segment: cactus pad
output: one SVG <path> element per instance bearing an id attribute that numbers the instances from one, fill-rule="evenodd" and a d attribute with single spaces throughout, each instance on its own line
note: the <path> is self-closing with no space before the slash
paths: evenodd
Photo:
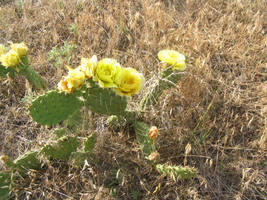
<path id="1" fill-rule="evenodd" d="M 89 156 L 90 155 L 86 152 L 73 152 L 70 157 L 69 159 L 69 163 L 73 166 L 78 167 L 82 167 L 84 164 L 86 159 L 87 160 Z"/>
<path id="2" fill-rule="evenodd" d="M 166 175 L 174 179 L 175 181 L 178 177 L 182 179 L 187 179 L 195 177 L 197 174 L 197 170 L 195 168 L 184 166 L 186 167 L 178 166 L 173 166 L 165 164 L 164 165 L 160 164 L 157 164 L 156 167 L 157 171 L 162 174 Z"/>
<path id="3" fill-rule="evenodd" d="M 11 77 L 13 75 L 14 77 L 14 73 L 17 71 L 13 68 L 9 68 L 11 67 L 6 68 L 5 66 L 0 65 L 0 76 L 3 77 L 8 74 L 11 74 Z"/>
<path id="4" fill-rule="evenodd" d="M 141 150 L 145 158 L 147 158 L 151 153 L 156 151 L 155 145 L 154 145 L 152 140 L 150 138 L 148 134 L 149 132 L 149 126 L 146 124 L 142 122 L 137 121 L 134 123 L 134 127 L 136 134 L 137 140 Z"/>
<path id="5" fill-rule="evenodd" d="M 28 67 L 24 69 L 19 72 L 19 74 L 24 75 L 29 82 L 30 83 L 36 88 L 39 89 L 45 88 L 46 85 L 44 81 L 41 77 L 35 70 L 30 67 Z"/>
<path id="6" fill-rule="evenodd" d="M 77 138 L 75 137 L 65 137 L 67 136 L 60 138 L 57 142 L 57 143 L 49 145 L 45 145 L 42 149 L 40 153 L 45 155 L 49 157 L 49 158 L 63 160 L 67 161 L 72 153 L 77 149 L 80 144 Z"/>
<path id="7" fill-rule="evenodd" d="M 83 120 L 82 117 L 82 113 L 80 109 L 78 110 L 76 110 L 73 114 L 69 115 L 69 117 L 65 120 L 64 120 L 63 124 L 68 128 L 74 131 L 77 130 L 77 129 L 81 124 Z"/>
<path id="8" fill-rule="evenodd" d="M 50 91 L 44 95 L 40 96 L 35 100 L 32 103 L 32 104 L 29 109 L 31 117 L 37 122 L 43 125 L 53 125 L 58 123 L 68 118 L 68 116 L 75 112 L 78 109 L 82 106 L 82 101 L 77 98 L 75 94 L 70 94 L 60 93 L 57 91 Z"/>
<path id="9" fill-rule="evenodd" d="M 89 87 L 84 95 L 85 102 L 85 106 L 92 111 L 100 114 L 113 115 L 123 115 L 126 108 L 127 102 L 126 98 L 122 96 L 117 95 L 112 89 L 105 88 L 105 89 L 100 88 L 99 86 L 92 81 L 88 80 L 90 81 L 90 89 Z"/>
<path id="10" fill-rule="evenodd" d="M 97 136 L 96 133 L 94 133 L 90 135 L 84 143 L 83 145 L 84 147 L 84 151 L 88 153 L 92 153 L 93 150 L 96 143 Z"/>
<path id="11" fill-rule="evenodd" d="M 8 198 L 10 195 L 10 190 L 11 178 L 11 174 L 9 173 L 5 173 L 1 172 L 0 175 L 0 200 L 4 200 L 8 199 Z"/>
<path id="12" fill-rule="evenodd" d="M 41 168 L 41 164 L 37 157 L 38 153 L 37 151 L 29 151 L 22 155 L 17 158 L 14 162 L 16 169 L 17 170 L 23 173 L 27 172 L 30 168 L 31 169 L 37 170 Z"/>
<path id="13" fill-rule="evenodd" d="M 60 138 L 66 135 L 67 135 L 67 130 L 64 128 L 58 128 L 54 130 L 53 133 L 57 138 Z"/>
<path id="14" fill-rule="evenodd" d="M 158 101 L 159 98 L 162 94 L 164 90 L 175 86 L 175 85 L 181 78 L 181 71 L 177 70 L 173 70 L 170 68 L 168 68 L 162 72 L 161 75 L 161 79 L 150 92 L 148 92 L 142 100 L 141 103 L 141 109 L 143 110 L 146 108 L 144 107 L 148 107 L 151 105 L 155 105 Z"/>

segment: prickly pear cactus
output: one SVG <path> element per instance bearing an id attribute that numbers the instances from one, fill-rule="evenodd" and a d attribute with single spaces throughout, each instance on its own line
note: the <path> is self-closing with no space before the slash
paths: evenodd
<path id="1" fill-rule="evenodd" d="M 84 151 L 88 153 L 92 153 L 92 152 L 94 148 L 96 143 L 97 137 L 96 133 L 94 133 L 90 135 L 84 143 L 83 145 Z"/>
<path id="2" fill-rule="evenodd" d="M 0 76 L 3 77 L 7 75 L 8 74 L 12 75 L 10 76 L 14 76 L 14 75 L 16 72 L 17 71 L 13 68 L 9 68 L 11 67 L 7 68 L 4 66 L 0 65 Z"/>
<path id="3" fill-rule="evenodd" d="M 68 162 L 73 166 L 76 167 L 81 167 L 85 164 L 85 160 L 87 160 L 90 155 L 90 154 L 86 152 L 82 152 L 78 151 L 79 152 L 74 152 L 71 154 Z"/>
<path id="4" fill-rule="evenodd" d="M 197 174 L 197 170 L 195 168 L 184 166 L 186 167 L 178 166 L 173 166 L 165 164 L 157 164 L 156 167 L 157 171 L 162 174 L 166 175 L 174 179 L 175 180 L 177 180 L 178 177 L 182 179 L 187 179 L 195 177 Z"/>
<path id="5" fill-rule="evenodd" d="M 67 130 L 64 128 L 58 128 L 56 129 L 52 132 L 54 136 L 55 134 L 56 138 L 60 138 L 66 135 L 67 135 Z"/>
<path id="6" fill-rule="evenodd" d="M 32 102 L 32 104 L 29 109 L 31 117 L 37 122 L 43 125 L 53 125 L 58 123 L 68 118 L 68 116 L 75 112 L 77 110 L 82 106 L 82 101 L 78 99 L 75 93 L 71 94 L 60 93 L 57 91 L 51 91 L 37 98 L 37 99 Z"/>
<path id="7" fill-rule="evenodd" d="M 127 101 L 125 97 L 117 95 L 115 92 L 110 89 L 105 89 L 101 88 L 95 83 L 91 80 L 89 80 L 90 82 L 90 86 L 86 91 L 86 93 L 84 93 L 85 105 L 86 107 L 92 111 L 100 114 L 111 115 L 123 115 L 125 111 L 127 105 Z"/>
<path id="8" fill-rule="evenodd" d="M 54 159 L 64 160 L 67 161 L 72 153 L 76 151 L 76 150 L 80 144 L 80 143 L 77 138 L 78 137 L 68 137 L 67 136 L 60 138 L 57 142 L 57 143 L 49 145 L 46 145 L 42 148 L 40 153 L 43 154 L 48 157 Z"/>
<path id="9" fill-rule="evenodd" d="M 170 68 L 168 68 L 162 72 L 161 77 L 163 79 L 159 80 L 159 81 L 152 90 L 145 95 L 141 102 L 141 109 L 143 110 L 151 105 L 155 105 L 158 101 L 159 98 L 162 94 L 164 90 L 175 86 L 175 85 L 181 78 L 181 72 L 178 70 L 173 70 Z"/>
<path id="10" fill-rule="evenodd" d="M 38 170 L 41 168 L 41 164 L 37 157 L 37 156 L 39 152 L 35 151 L 30 151 L 20 156 L 15 160 L 14 161 L 15 167 L 16 165 L 16 170 L 18 170 L 20 172 L 25 173 L 29 170 L 31 169 Z"/>
<path id="11" fill-rule="evenodd" d="M 80 109 L 78 110 L 76 110 L 73 114 L 69 115 L 69 117 L 65 120 L 63 122 L 64 125 L 68 128 L 74 131 L 77 130 L 82 123 L 83 119 L 82 118 L 82 113 Z M 89 123 L 88 120 L 87 123 Z"/>
<path id="12" fill-rule="evenodd" d="M 11 175 L 12 174 L 8 173 L 1 172 L 0 175 L 0 200 L 6 200 L 8 199 L 10 195 L 11 179 Z"/>
<path id="13" fill-rule="evenodd" d="M 97 137 L 96 133 L 94 133 L 90 135 L 83 144 L 83 151 L 72 152 L 71 154 L 68 162 L 73 166 L 76 167 L 80 167 L 84 165 L 86 160 L 90 157 L 95 145 Z"/>
<path id="14" fill-rule="evenodd" d="M 148 132 L 149 134 L 149 126 L 146 124 L 142 122 L 138 121 L 137 120 L 134 124 L 134 128 L 136 133 L 137 140 L 144 157 L 147 158 L 148 158 L 151 153 L 156 151 L 155 145 L 154 145 L 152 140 L 150 138 Z"/>
<path id="15" fill-rule="evenodd" d="M 41 77 L 35 70 L 30 67 L 28 67 L 24 69 L 19 72 L 19 74 L 24 75 L 25 77 L 34 87 L 38 89 L 42 89 L 46 87 L 46 85 L 44 81 Z"/>

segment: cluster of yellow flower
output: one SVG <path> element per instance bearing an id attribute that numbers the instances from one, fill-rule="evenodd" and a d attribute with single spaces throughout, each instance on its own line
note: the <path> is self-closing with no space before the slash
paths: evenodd
<path id="1" fill-rule="evenodd" d="M 164 65 L 165 63 L 171 66 L 173 70 L 177 69 L 181 71 L 184 71 L 186 68 L 186 64 L 185 59 L 186 59 L 184 55 L 174 50 L 161 50 L 160 52 L 159 50 L 158 56 L 159 60 L 161 60 L 163 64 L 162 67 L 165 68 L 166 68 L 166 65 Z"/>
<path id="2" fill-rule="evenodd" d="M 98 82 L 99 86 L 103 88 L 113 88 L 117 93 L 121 95 L 130 96 L 139 92 L 143 85 L 145 80 L 143 75 L 136 70 L 130 67 L 126 68 L 122 67 L 115 59 L 107 58 L 103 59 L 98 62 L 95 54 L 91 59 L 85 58 L 81 58 L 81 65 L 74 69 L 68 66 L 69 72 L 67 76 L 66 76 L 59 82 L 58 87 L 59 90 L 67 93 L 71 93 L 75 89 L 81 87 L 85 81 L 86 78 L 92 78 L 93 81 Z"/>
<path id="3" fill-rule="evenodd" d="M 14 43 L 10 45 L 10 49 L 11 50 L 7 51 L 5 46 L 1 44 L 0 45 L 0 61 L 3 66 L 8 67 L 16 67 L 19 63 L 20 58 L 27 55 L 28 51 L 28 50 L 27 46 L 23 43 Z"/>

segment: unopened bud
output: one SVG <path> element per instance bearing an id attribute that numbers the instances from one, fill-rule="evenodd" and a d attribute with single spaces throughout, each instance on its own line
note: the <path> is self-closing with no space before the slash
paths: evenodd
<path id="1" fill-rule="evenodd" d="M 158 159 L 159 157 L 159 153 L 157 152 L 152 152 L 148 157 L 147 159 L 151 161 L 154 161 Z"/>
<path id="2" fill-rule="evenodd" d="M 149 131 L 149 133 L 148 133 L 150 138 L 153 140 L 157 138 L 158 136 L 158 132 L 159 132 L 156 126 L 152 126 Z"/>

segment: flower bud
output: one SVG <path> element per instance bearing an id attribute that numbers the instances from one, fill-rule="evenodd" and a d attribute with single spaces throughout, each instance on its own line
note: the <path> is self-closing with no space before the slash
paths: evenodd
<path id="1" fill-rule="evenodd" d="M 147 159 L 151 161 L 154 161 L 158 159 L 160 155 L 159 154 L 158 152 L 152 152 L 148 157 Z"/>
<path id="2" fill-rule="evenodd" d="M 156 126 L 152 126 L 150 129 L 148 134 L 151 139 L 153 140 L 157 138 L 158 136 L 158 132 L 159 132 Z"/>

